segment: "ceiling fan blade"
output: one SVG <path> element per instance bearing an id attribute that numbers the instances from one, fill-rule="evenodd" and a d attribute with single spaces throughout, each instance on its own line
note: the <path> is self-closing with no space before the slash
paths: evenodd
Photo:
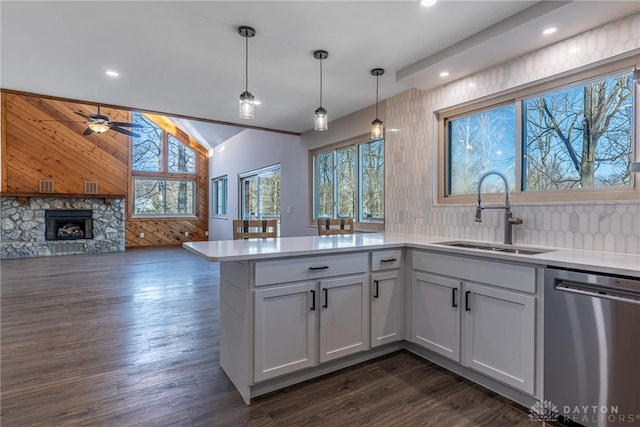
<path id="1" fill-rule="evenodd" d="M 142 128 L 143 128 L 143 125 L 135 123 L 117 122 L 109 122 L 113 125 L 123 127 Z"/>
<path id="2" fill-rule="evenodd" d="M 88 128 L 83 132 L 83 135 L 89 135 L 93 133 L 94 131 L 92 129 Z"/>
<path id="3" fill-rule="evenodd" d="M 123 134 L 134 137 L 139 137 L 140 135 L 130 131 L 126 129 L 124 129 L 113 125 L 115 124 L 111 123 L 110 129 Z"/>
<path id="4" fill-rule="evenodd" d="M 88 118 L 90 117 L 80 112 L 75 112 L 74 110 L 74 113 L 83 117 L 86 119 L 90 119 Z"/>

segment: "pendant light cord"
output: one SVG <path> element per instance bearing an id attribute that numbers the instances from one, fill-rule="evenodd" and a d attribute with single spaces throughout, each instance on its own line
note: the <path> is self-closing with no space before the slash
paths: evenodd
<path id="1" fill-rule="evenodd" d="M 376 75 L 376 119 L 378 119 L 378 84 L 379 76 Z"/>
<path id="2" fill-rule="evenodd" d="M 245 36 L 245 92 L 248 92 L 248 38 L 249 37 Z"/>
<path id="3" fill-rule="evenodd" d="M 322 107 L 322 95 L 323 85 L 322 87 L 323 81 L 323 66 L 322 68 L 323 59 L 320 59 L 320 107 Z"/>

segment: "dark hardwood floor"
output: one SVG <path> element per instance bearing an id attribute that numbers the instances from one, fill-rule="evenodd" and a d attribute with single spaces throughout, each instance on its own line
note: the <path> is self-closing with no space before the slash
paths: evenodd
<path id="1" fill-rule="evenodd" d="M 255 399 L 253 404 L 247 407 L 219 367 L 218 300 L 219 264 L 208 262 L 180 248 L 168 249 L 137 249 L 118 254 L 64 256 L 1 261 L 1 343 L 1 427 L 86 425 L 91 426 L 357 426 L 511 426 L 542 425 L 530 420 L 525 412 L 487 390 L 403 351 Z"/>

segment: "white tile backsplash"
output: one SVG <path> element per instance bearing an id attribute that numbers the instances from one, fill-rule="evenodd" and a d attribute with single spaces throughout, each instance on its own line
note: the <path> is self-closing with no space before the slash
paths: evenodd
<path id="1" fill-rule="evenodd" d="M 434 192 L 436 144 L 434 112 L 438 110 L 499 92 L 574 69 L 621 54 L 635 51 L 640 56 L 640 13 L 616 22 L 608 24 L 439 88 L 429 91 L 412 89 L 386 100 L 386 126 L 399 131 L 386 133 L 386 231 L 478 240 L 502 241 L 503 233 L 502 216 L 500 211 L 485 211 L 482 224 L 474 221 L 475 207 L 470 205 L 460 206 L 439 206 L 434 204 Z M 523 224 L 514 226 L 514 243 L 581 249 L 598 250 L 638 254 L 640 249 L 640 201 L 556 204 L 513 204 L 514 216 L 523 218 Z"/>

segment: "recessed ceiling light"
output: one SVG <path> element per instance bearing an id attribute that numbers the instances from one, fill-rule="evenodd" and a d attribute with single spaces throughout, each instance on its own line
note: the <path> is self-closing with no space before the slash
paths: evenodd
<path id="1" fill-rule="evenodd" d="M 112 77 L 118 77 L 119 75 L 120 74 L 116 71 L 112 70 L 105 70 L 104 72 L 107 76 Z"/>
<path id="2" fill-rule="evenodd" d="M 396 128 L 390 128 L 386 130 L 389 132 L 396 132 L 400 131 Z"/>
<path id="3" fill-rule="evenodd" d="M 433 6 L 437 1 L 438 0 L 418 0 L 418 3 L 420 6 L 427 7 Z"/>
<path id="4" fill-rule="evenodd" d="M 469 82 L 468 85 L 468 87 L 475 87 L 476 85 L 475 83 L 471 82 Z"/>
<path id="5" fill-rule="evenodd" d="M 257 100 L 254 99 L 254 105 L 260 105 L 261 103 L 261 101 Z"/>
<path id="6" fill-rule="evenodd" d="M 557 28 L 555 27 L 551 27 L 544 29 L 542 32 L 543 35 L 550 35 L 556 32 L 557 30 Z"/>
<path id="7" fill-rule="evenodd" d="M 580 50 L 578 49 L 580 48 L 574 47 L 569 49 L 569 53 L 576 53 Z"/>
<path id="8" fill-rule="evenodd" d="M 447 77 L 451 74 L 447 71 L 444 71 L 439 74 L 441 78 L 442 77 Z"/>

